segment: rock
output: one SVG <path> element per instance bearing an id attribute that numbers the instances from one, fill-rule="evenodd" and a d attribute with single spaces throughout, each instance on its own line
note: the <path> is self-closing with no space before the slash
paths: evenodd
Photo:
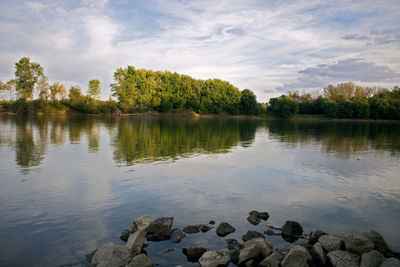
<path id="1" fill-rule="evenodd" d="M 235 247 L 229 250 L 230 260 L 231 262 L 237 265 L 239 260 L 240 249 L 237 247 Z"/>
<path id="2" fill-rule="evenodd" d="M 378 251 L 384 255 L 388 252 L 389 248 L 388 245 L 381 234 L 374 229 L 373 228 L 369 228 L 364 234 L 372 241 L 374 245 L 374 249 Z"/>
<path id="3" fill-rule="evenodd" d="M 324 235 L 326 235 L 328 234 L 320 230 L 316 230 L 312 232 L 310 236 L 309 243 L 313 245 L 318 242 L 319 238 Z"/>
<path id="4" fill-rule="evenodd" d="M 329 252 L 341 249 L 343 245 L 343 241 L 339 238 L 335 236 L 329 235 L 323 235 L 319 238 L 319 242 L 326 251 Z"/>
<path id="5" fill-rule="evenodd" d="M 249 213 L 250 216 L 255 215 L 259 218 L 265 221 L 266 220 L 268 220 L 269 216 L 268 212 L 259 212 L 255 210 L 250 212 Z"/>
<path id="6" fill-rule="evenodd" d="M 273 230 L 269 229 L 265 231 L 264 230 L 264 234 L 268 235 L 269 236 L 276 235 L 276 234 Z"/>
<path id="7" fill-rule="evenodd" d="M 85 256 L 86 259 L 88 263 L 91 263 L 92 261 L 92 259 L 94 255 L 97 251 L 97 249 L 96 249 L 92 251 Z"/>
<path id="8" fill-rule="evenodd" d="M 132 224 L 131 233 L 129 236 L 126 246 L 130 252 L 132 256 L 135 256 L 140 254 L 144 243 L 145 238 L 147 234 L 150 223 L 151 223 L 151 219 L 150 215 L 145 215 L 135 220 L 134 220 Z"/>
<path id="9" fill-rule="evenodd" d="M 177 229 L 173 229 L 171 232 L 170 238 L 171 242 L 176 243 L 180 243 L 183 238 L 185 235 L 181 230 Z"/>
<path id="10" fill-rule="evenodd" d="M 258 225 L 260 222 L 260 218 L 255 214 L 253 214 L 247 217 L 247 222 L 248 220 L 251 224 L 255 225 Z"/>
<path id="11" fill-rule="evenodd" d="M 253 259 L 256 259 L 260 261 L 269 255 L 273 252 L 273 245 L 264 239 L 262 238 L 254 238 L 244 243 L 244 248 L 240 251 L 239 256 L 239 260 L 238 265 L 244 264 L 246 262 Z"/>
<path id="12" fill-rule="evenodd" d="M 375 250 L 370 250 L 372 251 L 362 254 L 361 259 L 361 263 L 360 267 L 378 267 L 385 261 L 385 257 L 379 252 Z"/>
<path id="13" fill-rule="evenodd" d="M 216 221 L 212 220 L 208 222 L 210 223 L 208 224 L 214 225 L 216 223 L 214 222 Z"/>
<path id="14" fill-rule="evenodd" d="M 286 221 L 282 228 L 282 230 L 281 234 L 285 241 L 289 242 L 293 242 L 297 240 L 298 238 L 299 235 L 300 237 L 303 233 L 303 229 L 301 225 L 298 222 L 294 221 Z"/>
<path id="15" fill-rule="evenodd" d="M 182 249 L 183 253 L 187 256 L 187 260 L 191 262 L 197 262 L 202 255 L 207 251 L 207 248 L 199 246 L 200 247 L 190 247 L 184 248 Z"/>
<path id="16" fill-rule="evenodd" d="M 312 245 L 306 240 L 299 240 L 301 241 L 297 241 L 296 244 L 297 245 L 299 245 L 307 249 L 311 249 L 312 247 Z"/>
<path id="17" fill-rule="evenodd" d="M 186 226 L 183 230 L 183 232 L 187 233 L 188 234 L 198 233 L 200 230 L 200 226 L 196 225 L 188 225 L 190 226 Z"/>
<path id="18" fill-rule="evenodd" d="M 200 258 L 199 261 L 199 266 L 202 267 L 215 267 L 226 266 L 229 264 L 230 258 L 229 251 L 226 249 L 222 250 L 210 251 L 205 252 Z"/>
<path id="19" fill-rule="evenodd" d="M 164 254 L 175 251 L 175 249 L 173 248 L 168 248 L 166 249 L 161 253 Z"/>
<path id="20" fill-rule="evenodd" d="M 97 267 L 121 267 L 127 265 L 129 261 L 130 257 L 130 252 L 125 246 L 117 245 L 111 243 L 107 243 L 100 247 L 93 256 L 92 259 L 91 264 L 95 265 Z"/>
<path id="21" fill-rule="evenodd" d="M 221 222 L 217 228 L 216 232 L 218 236 L 219 236 L 223 237 L 233 232 L 235 232 L 236 229 L 228 223 L 226 222 Z"/>
<path id="22" fill-rule="evenodd" d="M 396 258 L 392 257 L 388 258 L 379 266 L 382 267 L 396 267 L 400 266 L 400 260 Z"/>
<path id="23" fill-rule="evenodd" d="M 358 267 L 360 262 L 360 256 L 357 255 L 346 251 L 336 250 L 328 253 L 327 256 L 329 261 L 332 265 L 332 267 Z"/>
<path id="24" fill-rule="evenodd" d="M 327 257 L 325 252 L 320 242 L 316 242 L 311 249 L 311 254 L 313 259 L 317 264 L 317 266 L 326 266 L 327 262 Z"/>
<path id="25" fill-rule="evenodd" d="M 279 267 L 280 265 L 280 263 L 283 258 L 281 254 L 277 252 L 274 252 L 259 263 L 258 267 Z"/>
<path id="26" fill-rule="evenodd" d="M 139 267 L 137 266 L 144 267 L 154 267 L 154 265 L 153 263 L 147 255 L 143 254 L 140 254 L 132 258 L 131 262 L 126 266 L 129 267 Z"/>
<path id="27" fill-rule="evenodd" d="M 265 238 L 263 234 L 259 232 L 255 231 L 248 230 L 246 234 L 242 236 L 242 240 L 245 242 L 255 238 L 263 238 L 263 239 Z"/>
<path id="28" fill-rule="evenodd" d="M 204 224 L 201 224 L 200 227 L 201 232 L 206 232 L 212 229 L 213 228 Z"/>
<path id="29" fill-rule="evenodd" d="M 353 253 L 360 255 L 361 255 L 374 249 L 374 245 L 372 241 L 364 234 L 356 231 L 350 231 L 343 234 L 343 238 L 345 245 L 346 250 Z"/>
<path id="30" fill-rule="evenodd" d="M 296 245 L 291 248 L 289 252 L 282 261 L 281 263 L 282 267 L 297 267 L 306 266 L 307 261 L 311 260 L 312 258 L 308 251 L 304 247 Z"/>
<path id="31" fill-rule="evenodd" d="M 243 248 L 244 246 L 237 241 L 238 240 L 231 238 L 229 238 L 226 240 L 228 244 L 228 249 L 230 250 L 234 248 L 239 248 L 239 250 Z"/>
<path id="32" fill-rule="evenodd" d="M 126 229 L 122 231 L 120 235 L 120 239 L 126 242 L 128 239 L 131 232 L 129 229 Z"/>
<path id="33" fill-rule="evenodd" d="M 161 217 L 150 223 L 148 230 L 147 236 L 147 240 L 152 241 L 158 241 L 169 240 L 170 236 L 171 229 L 173 221 L 173 217 L 167 218 Z"/>

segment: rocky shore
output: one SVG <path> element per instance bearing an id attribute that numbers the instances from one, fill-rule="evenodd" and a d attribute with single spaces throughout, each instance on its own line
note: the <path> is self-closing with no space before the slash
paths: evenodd
<path id="1" fill-rule="evenodd" d="M 352 230 L 344 233 L 329 234 L 320 230 L 315 230 L 310 233 L 303 233 L 303 229 L 300 223 L 295 221 L 286 221 L 282 227 L 269 226 L 263 233 L 250 230 L 243 234 L 241 241 L 227 237 L 236 230 L 232 225 L 226 222 L 221 222 L 217 225 L 213 220 L 206 224 L 189 225 L 181 229 L 172 229 L 173 217 L 163 217 L 152 221 L 150 215 L 145 215 L 139 218 L 134 219 L 131 228 L 121 232 L 120 237 L 127 245 L 119 245 L 108 242 L 86 256 L 89 267 L 151 267 L 157 265 L 147 255 L 145 249 L 145 240 L 151 242 L 168 241 L 179 244 L 186 235 L 201 232 L 207 232 L 215 229 L 215 238 L 226 238 L 226 246 L 218 250 L 209 250 L 203 246 L 182 247 L 182 252 L 189 262 L 197 262 L 200 267 L 215 267 L 233 265 L 250 267 L 251 266 L 266 267 L 325 266 L 342 267 L 353 266 L 370 267 L 374 266 L 379 267 L 400 266 L 400 254 L 390 249 L 382 235 L 372 228 L 367 229 L 364 233 Z M 265 212 L 251 211 L 247 219 L 251 224 L 256 225 L 269 218 L 269 214 Z M 275 248 L 265 237 L 271 235 L 279 235 L 291 244 L 283 248 Z M 163 255 L 175 249 L 170 248 L 163 251 Z"/>

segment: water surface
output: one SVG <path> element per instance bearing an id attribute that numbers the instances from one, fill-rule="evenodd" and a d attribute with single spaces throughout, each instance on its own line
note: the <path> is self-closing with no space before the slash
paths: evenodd
<path id="1" fill-rule="evenodd" d="M 388 122 L 288 121 L 210 118 L 169 118 L 37 117 L 29 118 L 0 115 L 0 266 L 57 266 L 82 262 L 85 254 L 107 242 L 124 243 L 118 239 L 121 230 L 130 227 L 132 219 L 148 213 L 154 219 L 163 216 L 174 216 L 174 227 L 182 228 L 189 224 L 206 223 L 210 220 L 230 222 L 238 230 L 228 237 L 239 238 L 248 230 L 266 231 L 265 222 L 255 227 L 246 221 L 247 213 L 254 209 L 270 212 L 269 223 L 280 227 L 287 219 L 300 221 L 306 233 L 316 228 L 331 232 L 339 232 L 354 229 L 362 231 L 371 226 L 380 231 L 393 249 L 400 251 L 400 124 Z M 172 263 L 188 265 L 180 249 L 185 246 L 197 244 L 213 249 L 225 248 L 225 241 L 211 231 L 187 236 L 181 244 L 173 244 L 168 241 L 150 244 L 147 250 L 151 258 L 162 267 Z M 266 237 L 278 247 L 288 244 L 279 237 Z M 165 255 L 161 253 L 166 247 L 174 247 L 176 251 Z"/>

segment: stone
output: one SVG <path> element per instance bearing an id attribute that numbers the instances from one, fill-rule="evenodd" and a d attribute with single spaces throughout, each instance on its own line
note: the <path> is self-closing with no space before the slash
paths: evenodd
<path id="1" fill-rule="evenodd" d="M 319 239 L 319 241 L 318 241 L 327 252 L 329 252 L 342 249 L 343 244 L 343 240 L 335 236 L 329 235 L 322 235 Z"/>
<path id="2" fill-rule="evenodd" d="M 130 252 L 132 256 L 135 256 L 141 254 L 145 238 L 147 234 L 149 226 L 151 222 L 151 218 L 150 215 L 146 215 L 134 220 L 132 224 L 131 233 L 129 236 L 126 246 Z"/>
<path id="3" fill-rule="evenodd" d="M 242 236 L 242 240 L 245 242 L 255 238 L 265 238 L 263 234 L 259 232 L 255 231 L 249 230 L 246 234 Z"/>
<path id="4" fill-rule="evenodd" d="M 202 255 L 207 251 L 207 248 L 199 246 L 197 247 L 190 247 L 184 248 L 182 249 L 183 253 L 187 256 L 187 260 L 191 262 L 197 262 Z"/>
<path id="5" fill-rule="evenodd" d="M 268 220 L 269 216 L 268 212 L 259 212 L 255 210 L 250 212 L 249 213 L 250 216 L 255 215 L 260 219 L 265 220 L 263 221 Z"/>
<path id="6" fill-rule="evenodd" d="M 267 230 L 265 230 L 264 233 L 265 234 L 269 236 L 276 235 L 276 234 L 273 230 L 269 229 Z"/>
<path id="7" fill-rule="evenodd" d="M 376 250 L 370 250 L 372 251 L 362 254 L 361 258 L 361 262 L 360 267 L 378 267 L 385 261 L 385 257 L 382 254 Z"/>
<path id="8" fill-rule="evenodd" d="M 388 258 L 379 266 L 382 267 L 396 267 L 400 266 L 400 260 L 396 258 L 392 257 Z"/>
<path id="9" fill-rule="evenodd" d="M 222 250 L 210 251 L 205 252 L 200 258 L 199 261 L 199 266 L 202 267 L 215 267 L 226 266 L 229 264 L 230 258 L 229 252 L 226 248 Z"/>
<path id="10" fill-rule="evenodd" d="M 273 245 L 264 239 L 262 238 L 254 238 L 244 243 L 244 247 L 241 251 L 240 249 L 238 265 L 244 264 L 246 262 L 253 259 L 261 260 L 270 255 L 273 251 Z"/>
<path id="11" fill-rule="evenodd" d="M 343 234 L 343 242 L 344 240 L 346 250 L 353 253 L 360 255 L 361 255 L 374 249 L 374 244 L 365 234 L 352 230 L 354 231 L 350 231 Z"/>
<path id="12" fill-rule="evenodd" d="M 282 228 L 281 234 L 284 240 L 288 242 L 293 242 L 297 240 L 298 238 L 299 235 L 300 237 L 303 233 L 303 229 L 301 225 L 298 222 L 294 221 L 286 221 Z"/>
<path id="13" fill-rule="evenodd" d="M 152 241 L 158 241 L 169 240 L 173 221 L 173 217 L 166 218 L 162 217 L 161 217 L 150 223 L 148 230 L 147 236 L 147 240 Z"/>
<path id="14" fill-rule="evenodd" d="M 378 251 L 384 255 L 388 252 L 389 248 L 388 245 L 381 234 L 374 229 L 373 228 L 369 228 L 364 234 L 372 241 L 374 245 L 374 249 Z"/>
<path id="15" fill-rule="evenodd" d="M 279 267 L 281 262 L 283 258 L 281 254 L 277 252 L 274 252 L 259 263 L 258 267 Z"/>
<path id="16" fill-rule="evenodd" d="M 209 226 L 204 224 L 201 224 L 200 227 L 201 232 L 206 232 L 212 229 L 213 228 Z"/>
<path id="17" fill-rule="evenodd" d="M 144 267 L 154 267 L 154 264 L 147 255 L 143 254 L 140 254 L 132 258 L 131 262 L 126 266 L 129 267 L 139 267 L 137 266 Z"/>
<path id="18" fill-rule="evenodd" d="M 235 239 L 231 238 L 229 238 L 226 240 L 228 244 L 228 249 L 230 250 L 234 248 L 239 248 L 239 250 L 243 248 L 244 246 Z"/>
<path id="19" fill-rule="evenodd" d="M 312 232 L 310 236 L 309 243 L 313 245 L 318 242 L 319 238 L 324 235 L 326 235 L 328 234 L 320 230 L 316 230 Z"/>
<path id="20" fill-rule="evenodd" d="M 229 250 L 230 260 L 233 263 L 237 265 L 239 260 L 240 248 L 236 247 L 233 247 L 233 248 Z"/>
<path id="21" fill-rule="evenodd" d="M 128 239 L 131 232 L 129 229 L 127 229 L 123 230 L 120 234 L 120 239 L 126 242 Z"/>
<path id="22" fill-rule="evenodd" d="M 94 255 L 97 251 L 97 249 L 96 249 L 92 251 L 85 256 L 86 259 L 88 263 L 91 263 L 92 259 Z"/>
<path id="23" fill-rule="evenodd" d="M 225 236 L 231 233 L 235 232 L 236 229 L 228 223 L 226 222 L 221 222 L 217 228 L 216 232 L 218 236 L 224 237 Z"/>
<path id="24" fill-rule="evenodd" d="M 332 266 L 333 267 L 359 267 L 360 260 L 360 256 L 357 255 L 346 251 L 338 250 L 334 250 L 336 251 L 332 251 L 327 254 L 327 257 Z"/>
<path id="25" fill-rule="evenodd" d="M 107 243 L 100 247 L 93 256 L 91 263 L 97 267 L 121 267 L 127 265 L 129 261 L 130 257 L 130 253 L 128 249 L 124 246 L 118 245 L 111 243 Z"/>
<path id="26" fill-rule="evenodd" d="M 180 243 L 182 239 L 183 239 L 185 235 L 181 230 L 177 229 L 173 229 L 171 232 L 170 238 L 171 242 L 176 243 Z"/>
<path id="27" fill-rule="evenodd" d="M 251 224 L 255 225 L 258 225 L 260 222 L 260 218 L 255 214 L 253 214 L 247 217 L 247 222 L 248 220 Z"/>
<path id="28" fill-rule="evenodd" d="M 299 267 L 306 266 L 307 262 L 311 260 L 312 258 L 308 251 L 304 247 L 297 245 L 296 245 L 291 248 L 289 252 L 282 261 L 281 263 L 282 267 Z"/>
<path id="29" fill-rule="evenodd" d="M 198 225 L 188 225 L 190 226 L 186 226 L 183 230 L 183 232 L 187 233 L 188 234 L 198 233 L 200 230 L 200 226 Z"/>
<path id="30" fill-rule="evenodd" d="M 327 257 L 325 252 L 320 242 L 318 242 L 314 244 L 311 249 L 311 254 L 313 259 L 317 264 L 317 266 L 325 266 L 327 263 Z"/>
<path id="31" fill-rule="evenodd" d="M 162 253 L 163 254 L 170 253 L 168 252 L 173 252 L 176 250 L 173 248 L 169 248 L 165 249 Z"/>
<path id="32" fill-rule="evenodd" d="M 214 225 L 216 223 L 214 222 L 216 221 L 213 220 L 209 221 L 210 226 L 211 225 Z"/>

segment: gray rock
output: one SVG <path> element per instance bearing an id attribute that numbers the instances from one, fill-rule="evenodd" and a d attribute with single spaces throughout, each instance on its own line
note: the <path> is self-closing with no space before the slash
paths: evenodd
<path id="1" fill-rule="evenodd" d="M 282 230 L 281 234 L 285 241 L 289 242 L 293 242 L 297 240 L 298 238 L 299 235 L 300 237 L 303 233 L 303 229 L 301 225 L 298 222 L 294 221 L 286 221 L 282 228 Z"/>
<path id="2" fill-rule="evenodd" d="M 187 256 L 187 260 L 191 262 L 197 262 L 202 255 L 207 251 L 207 248 L 199 246 L 200 247 L 190 247 L 184 248 L 182 249 L 183 253 Z"/>
<path id="3" fill-rule="evenodd" d="M 244 246 L 235 239 L 231 238 L 229 238 L 226 240 L 228 244 L 228 249 L 230 250 L 234 248 L 239 248 L 239 250 L 243 248 Z"/>
<path id="4" fill-rule="evenodd" d="M 181 230 L 177 229 L 173 229 L 171 232 L 171 234 L 170 238 L 171 242 L 176 243 L 180 243 L 183 238 L 185 235 Z"/>
<path id="5" fill-rule="evenodd" d="M 132 224 L 131 233 L 129 236 L 126 246 L 130 252 L 132 256 L 135 256 L 141 254 L 141 252 L 144 242 L 146 236 L 148 231 L 149 226 L 151 222 L 151 218 L 150 215 L 146 215 L 134 220 Z"/>
<path id="6" fill-rule="evenodd" d="M 379 252 L 375 250 L 372 250 L 372 251 L 362 254 L 361 259 L 361 263 L 360 267 L 378 267 L 385 261 L 385 257 Z"/>
<path id="7" fill-rule="evenodd" d="M 170 237 L 171 229 L 173 221 L 173 217 L 167 218 L 161 217 L 150 223 L 147 236 L 147 240 L 152 241 L 159 241 L 168 240 Z"/>
<path id="8" fill-rule="evenodd" d="M 399 267 L 400 265 L 400 260 L 396 258 L 392 257 L 388 258 L 379 266 L 382 267 Z"/>
<path id="9" fill-rule="evenodd" d="M 233 263 L 237 265 L 239 260 L 239 258 L 240 248 L 238 247 L 233 247 L 233 248 L 229 250 L 230 260 Z"/>
<path id="10" fill-rule="evenodd" d="M 235 231 L 236 229 L 228 223 L 226 222 L 221 222 L 217 228 L 216 232 L 218 236 L 222 236 L 223 237 Z"/>
<path id="11" fill-rule="evenodd" d="M 258 267 L 279 267 L 280 265 L 281 260 L 282 262 L 283 257 L 280 253 L 276 252 L 274 252 L 259 263 Z"/>
<path id="12" fill-rule="evenodd" d="M 92 251 L 85 256 L 86 259 L 88 263 L 91 263 L 92 259 L 94 255 L 97 251 L 97 249 L 96 249 Z"/>
<path id="13" fill-rule="evenodd" d="M 265 238 L 263 234 L 259 232 L 255 231 L 249 230 L 246 234 L 242 236 L 242 240 L 245 242 L 255 238 L 263 238 L 263 239 Z"/>
<path id="14" fill-rule="evenodd" d="M 111 243 L 107 243 L 100 247 L 93 256 L 92 259 L 91 264 L 95 265 L 97 267 L 121 267 L 127 265 L 129 261 L 130 257 L 130 252 L 125 246 L 117 245 Z"/>
<path id="15" fill-rule="evenodd" d="M 327 263 L 327 257 L 325 252 L 320 242 L 316 242 L 311 249 L 311 254 L 313 259 L 317 264 L 317 266 L 325 266 Z"/>
<path id="16" fill-rule="evenodd" d="M 307 261 L 311 260 L 312 258 L 308 251 L 304 247 L 297 245 L 296 245 L 291 248 L 289 252 L 282 261 L 281 263 L 282 267 L 299 267 L 306 266 Z"/>
<path id="17" fill-rule="evenodd" d="M 129 229 L 126 229 L 122 231 L 120 235 L 120 239 L 126 242 L 128 239 L 131 232 Z"/>
<path id="18" fill-rule="evenodd" d="M 248 220 L 251 224 L 255 225 L 258 225 L 260 222 L 260 218 L 255 214 L 253 214 L 247 217 L 247 222 Z"/>
<path id="19" fill-rule="evenodd" d="M 369 228 L 364 234 L 372 241 L 374 245 L 374 249 L 385 255 L 388 251 L 389 249 L 388 245 L 381 234 L 374 229 L 373 228 Z"/>
<path id="20" fill-rule="evenodd" d="M 269 236 L 275 235 L 279 235 L 280 234 L 276 234 L 273 230 L 269 229 L 267 230 L 265 230 L 264 233 L 265 234 Z"/>
<path id="21" fill-rule="evenodd" d="M 190 226 L 186 226 L 183 230 L 183 232 L 187 233 L 188 234 L 198 233 L 200 230 L 200 226 L 198 225 L 188 225 Z"/>
<path id="22" fill-rule="evenodd" d="M 213 220 L 209 221 L 210 226 L 211 225 L 214 225 L 216 223 L 214 222 L 216 221 Z"/>
<path id="23" fill-rule="evenodd" d="M 204 224 L 201 224 L 200 227 L 201 232 L 206 232 L 212 229 L 213 228 Z"/>
<path id="24" fill-rule="evenodd" d="M 226 266 L 229 264 L 230 258 L 229 251 L 226 249 L 222 250 L 210 251 L 205 252 L 200 258 L 199 261 L 199 266 L 202 267 L 219 267 Z"/>
<path id="25" fill-rule="evenodd" d="M 126 266 L 128 267 L 154 267 L 154 264 L 147 255 L 144 254 L 140 254 L 132 258 L 131 262 Z"/>
<path id="26" fill-rule="evenodd" d="M 273 252 L 273 245 L 264 239 L 262 238 L 254 238 L 244 243 L 244 248 L 240 251 L 239 256 L 239 260 L 238 265 L 244 264 L 246 262 L 253 259 L 257 259 L 262 260 Z"/>
<path id="27" fill-rule="evenodd" d="M 336 250 L 335 251 L 329 252 L 327 255 L 329 261 L 332 265 L 334 267 L 359 267 L 360 260 L 360 256 L 357 255 L 346 251 Z"/>
<path id="28" fill-rule="evenodd" d="M 265 221 L 266 220 L 268 220 L 269 216 L 268 212 L 259 212 L 255 210 L 250 212 L 249 213 L 250 217 L 251 215 L 255 215 L 259 218 Z"/>
<path id="29" fill-rule="evenodd" d="M 350 231 L 343 234 L 343 238 L 345 245 L 346 250 L 353 253 L 360 255 L 361 255 L 374 249 L 374 244 L 365 234 L 355 231 Z"/>
<path id="30" fill-rule="evenodd" d="M 323 235 L 319 238 L 319 242 L 326 251 L 329 252 L 337 250 L 340 250 L 343 245 L 343 240 L 335 236 L 329 235 Z"/>
<path id="31" fill-rule="evenodd" d="M 309 243 L 313 245 L 318 242 L 319 238 L 324 235 L 326 235 L 328 234 L 320 230 L 316 230 L 312 232 L 310 236 Z"/>

